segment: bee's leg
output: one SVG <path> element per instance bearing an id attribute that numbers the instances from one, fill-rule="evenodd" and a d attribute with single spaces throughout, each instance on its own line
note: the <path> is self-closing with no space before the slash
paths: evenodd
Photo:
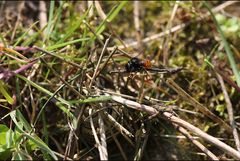
<path id="1" fill-rule="evenodd" d="M 133 72 L 131 73 L 130 74 L 130 78 L 133 79 L 137 76 L 137 74 Z"/>
<path id="2" fill-rule="evenodd" d="M 151 77 L 146 69 L 144 69 L 145 73 L 146 71 L 147 77 L 144 78 L 146 78 L 145 82 L 150 83 L 152 82 L 150 81 L 153 81 L 152 77 Z"/>
<path id="3" fill-rule="evenodd" d="M 134 77 L 136 77 L 136 73 L 132 72 L 130 72 L 128 77 L 127 78 L 127 82 L 134 80 Z"/>
<path id="4" fill-rule="evenodd" d="M 130 72 L 128 77 L 129 79 L 133 79 L 134 75 L 132 72 Z"/>

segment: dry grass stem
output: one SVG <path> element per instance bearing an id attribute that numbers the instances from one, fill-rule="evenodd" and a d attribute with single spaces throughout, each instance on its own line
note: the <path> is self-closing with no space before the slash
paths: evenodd
<path id="1" fill-rule="evenodd" d="M 102 157 L 101 156 L 102 160 L 108 160 L 108 156 L 107 145 L 106 137 L 105 128 L 104 122 L 102 118 L 101 113 L 98 113 L 98 119 L 99 127 L 99 131 L 101 143 L 102 150 L 102 154 L 100 154 Z"/>
<path id="2" fill-rule="evenodd" d="M 170 29 L 165 31 L 158 34 L 153 35 L 145 38 L 141 41 L 144 43 L 147 43 L 152 41 L 163 37 L 164 36 L 168 35 L 177 31 L 184 28 L 192 23 L 190 22 L 185 22 L 187 23 L 183 23 L 179 25 L 175 26 Z M 228 1 L 212 9 L 213 14 L 214 13 L 218 12 L 227 7 L 237 2 L 238 1 Z M 125 45 L 118 46 L 119 49 L 121 49 L 137 46 L 138 44 L 138 43 L 137 41 L 130 43 L 123 43 L 127 45 L 123 46 Z M 203 16 L 205 18 L 211 15 L 210 14 L 209 11 L 207 14 Z M 107 48 L 110 50 L 113 50 L 113 48 L 111 47 Z M 198 21 L 202 20 L 202 18 L 199 18 Z"/>
<path id="3" fill-rule="evenodd" d="M 228 113 L 230 125 L 232 126 L 233 131 L 232 131 L 236 146 L 236 147 L 240 153 L 240 144 L 239 137 L 236 125 L 234 118 L 234 114 L 232 104 L 228 94 L 222 77 L 218 74 L 217 73 L 217 77 L 220 83 L 224 96 L 225 100 Z"/>
<path id="4" fill-rule="evenodd" d="M 168 59 L 169 55 L 169 51 L 171 43 L 171 41 L 170 41 L 172 38 L 171 34 L 167 35 L 166 36 L 165 40 L 166 39 L 163 45 L 163 64 L 167 66 L 168 66 L 169 62 L 168 64 L 169 57 Z M 172 21 L 173 21 L 177 11 L 179 5 L 179 1 L 176 1 L 174 5 L 172 13 L 170 18 L 166 27 L 166 30 L 164 31 L 170 30 L 172 27 Z"/>
<path id="5" fill-rule="evenodd" d="M 138 50 L 139 52 L 142 51 L 143 48 L 142 43 L 142 36 L 141 32 L 142 34 L 140 27 L 140 4 L 139 4 L 140 2 L 136 0 L 135 0 L 133 4 L 134 5 L 133 16 L 134 22 L 136 33 L 136 39 L 138 44 L 137 47 L 138 45 Z"/>
<path id="6" fill-rule="evenodd" d="M 104 148 L 101 143 L 99 139 L 97 134 L 97 130 L 95 129 L 93 120 L 92 115 L 92 110 L 90 107 L 89 111 L 90 119 L 90 123 L 93 135 L 96 143 L 96 148 L 97 146 L 100 156 L 100 160 L 104 160 L 108 159 L 106 158 L 107 154 L 105 152 Z"/>
<path id="7" fill-rule="evenodd" d="M 173 116 L 173 114 L 168 112 L 163 112 L 162 116 L 163 116 L 168 120 L 180 126 L 185 128 L 190 131 L 196 134 L 201 137 L 205 140 L 215 145 L 227 153 L 231 156 L 237 159 L 240 159 L 240 153 L 228 145 L 222 142 L 216 138 L 204 132 L 198 128 L 183 120 L 177 117 Z M 117 102 L 125 105 L 129 107 L 137 110 L 146 112 L 151 115 L 157 114 L 158 112 L 157 110 L 150 106 L 145 105 L 132 101 L 116 96 L 112 96 L 112 99 Z"/>
<path id="8" fill-rule="evenodd" d="M 71 61 L 65 59 L 60 56 L 47 51 L 39 47 L 35 46 L 34 47 L 35 49 L 39 51 L 45 53 L 43 54 L 47 54 L 57 58 L 69 64 L 71 64 L 71 65 L 79 68 L 82 69 L 82 66 L 78 64 Z"/>
<path id="9" fill-rule="evenodd" d="M 107 17 L 102 8 L 99 1 L 95 1 L 95 6 L 98 13 L 102 20 L 105 20 Z"/>
<path id="10" fill-rule="evenodd" d="M 119 123 L 113 118 L 115 117 L 113 117 L 106 112 L 104 112 L 104 115 L 108 117 L 107 118 L 114 126 L 121 134 L 126 135 L 129 137 L 134 137 L 134 135 L 125 128 Z"/>
<path id="11" fill-rule="evenodd" d="M 89 15 L 87 16 L 92 17 L 94 14 L 94 1 L 88 0 L 90 1 L 87 1 L 88 8 L 90 8 Z"/>
<path id="12" fill-rule="evenodd" d="M 228 145 L 222 142 L 216 138 L 206 133 L 189 123 L 181 119 L 174 116 L 170 113 L 166 112 L 163 112 L 163 114 L 166 118 L 167 119 L 172 122 L 177 124 L 178 125 L 187 129 L 192 132 L 193 132 L 207 141 L 211 143 L 224 151 L 236 159 L 240 159 L 240 153 L 236 150 Z"/>
<path id="13" fill-rule="evenodd" d="M 44 1 L 39 1 L 39 12 L 40 10 L 39 15 L 39 20 L 40 28 L 43 29 L 47 24 L 47 14 L 46 10 L 47 12 L 46 6 L 46 2 Z"/>
<path id="14" fill-rule="evenodd" d="M 103 48 L 97 63 L 97 66 L 96 67 L 93 75 L 91 81 L 89 85 L 89 89 L 91 89 L 93 81 L 94 81 L 98 70 L 99 70 L 99 67 L 103 57 L 103 55 L 105 52 L 108 44 L 110 40 L 110 36 L 106 41 Z"/>
<path id="15" fill-rule="evenodd" d="M 189 140 L 195 145 L 202 151 L 212 160 L 219 160 L 215 155 L 202 144 L 191 136 L 189 132 L 188 134 L 188 131 L 182 127 L 180 127 L 177 125 L 175 125 L 180 132 Z"/>
<path id="16" fill-rule="evenodd" d="M 21 2 L 17 2 L 17 6 L 18 4 L 17 9 L 18 13 L 17 20 L 14 27 L 11 37 L 12 42 L 15 36 L 16 32 L 16 31 L 19 26 L 20 21 L 21 23 L 22 12 L 24 8 L 25 4 L 25 1 L 19 1 Z"/>
<path id="17" fill-rule="evenodd" d="M 220 118 L 214 114 L 206 107 L 201 104 L 192 97 L 187 93 L 179 86 L 170 78 L 168 78 L 166 82 L 169 86 L 170 87 L 181 96 L 184 100 L 188 102 L 193 106 L 198 109 L 204 114 L 210 118 L 214 121 L 218 123 L 220 124 L 218 125 L 223 125 L 224 127 L 227 131 L 227 132 L 231 133 L 232 132 L 232 128 L 225 122 Z"/>

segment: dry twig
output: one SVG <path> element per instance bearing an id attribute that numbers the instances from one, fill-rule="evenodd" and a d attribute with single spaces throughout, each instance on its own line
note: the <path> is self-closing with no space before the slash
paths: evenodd
<path id="1" fill-rule="evenodd" d="M 168 66 L 169 55 L 170 43 L 169 44 L 171 37 L 172 39 L 171 35 L 167 35 L 169 36 L 166 36 L 166 41 L 164 42 L 163 49 L 164 49 L 163 52 L 163 64 L 167 66 Z M 172 28 L 172 22 L 176 14 L 178 8 L 179 2 L 180 1 L 176 1 L 174 7 L 169 21 L 168 22 L 167 27 L 166 25 L 166 30 L 170 30 L 168 29 Z"/>
<path id="2" fill-rule="evenodd" d="M 225 122 L 220 118 L 213 113 L 206 107 L 201 104 L 192 97 L 187 93 L 179 86 L 170 78 L 168 78 L 166 82 L 170 88 L 171 88 L 181 96 L 184 100 L 188 102 L 192 105 L 198 109 L 204 114 L 208 117 L 212 119 L 212 120 L 216 122 L 220 125 L 224 125 L 223 126 L 227 131 L 227 132 L 231 133 L 232 132 L 232 128 Z"/>
<path id="3" fill-rule="evenodd" d="M 106 160 L 108 159 L 107 156 L 106 152 L 107 152 L 106 150 L 100 141 L 98 137 L 97 132 L 94 126 L 92 115 L 92 110 L 90 107 L 89 111 L 90 119 L 90 123 L 93 135 L 96 142 L 96 145 L 99 151 L 101 161 L 102 160 Z"/>
<path id="4" fill-rule="evenodd" d="M 46 6 L 46 2 L 44 1 L 39 1 L 39 12 L 40 10 L 39 15 L 39 20 L 40 28 L 43 29 L 47 24 L 47 14 L 46 10 L 47 12 Z"/>
<path id="5" fill-rule="evenodd" d="M 232 127 L 233 131 L 232 131 L 234 138 L 236 146 L 239 152 L 240 152 L 240 144 L 239 137 L 236 126 L 234 118 L 234 116 L 232 104 L 231 102 L 225 86 L 223 79 L 218 73 L 217 76 L 217 77 L 220 83 L 225 99 L 226 104 L 229 117 L 230 124 Z"/>
<path id="6" fill-rule="evenodd" d="M 136 38 L 138 45 L 138 50 L 141 51 L 142 51 L 142 37 L 140 27 L 140 17 L 139 13 L 140 15 L 139 10 L 140 10 L 139 5 L 141 4 L 139 4 L 140 2 L 136 0 L 134 2 L 134 9 L 133 13 L 134 12 L 133 14 L 134 18 L 134 22 L 136 33 Z"/>
<path id="7" fill-rule="evenodd" d="M 202 144 L 191 136 L 189 132 L 188 134 L 188 131 L 182 127 L 180 127 L 177 125 L 174 126 L 189 140 L 201 150 L 208 156 L 213 160 L 219 160 L 215 155 Z"/>
<path id="8" fill-rule="evenodd" d="M 18 13 L 17 20 L 14 27 L 11 38 L 11 40 L 13 40 L 17 29 L 21 21 L 21 14 L 23 13 L 21 13 L 23 10 L 25 5 L 25 1 L 20 1 L 22 2 L 18 2 L 18 9 L 17 7 Z"/>
<path id="9" fill-rule="evenodd" d="M 98 113 L 98 117 L 99 129 L 101 144 L 102 150 L 102 155 L 101 153 L 102 157 L 102 160 L 108 160 L 108 155 L 107 146 L 106 137 L 104 123 L 102 118 L 101 113 Z"/>
<path id="10" fill-rule="evenodd" d="M 198 128 L 183 120 L 177 117 L 173 116 L 173 114 L 168 112 L 163 112 L 162 115 L 166 120 L 168 120 L 173 123 L 185 128 L 201 137 L 210 143 L 211 143 L 221 149 L 227 153 L 231 156 L 237 159 L 240 159 L 240 153 L 228 145 L 224 143 L 218 139 L 204 132 Z M 123 98 L 118 96 L 112 96 L 112 99 L 117 102 L 125 105 L 129 107 L 137 110 L 146 112 L 151 115 L 155 115 L 159 113 L 156 109 L 150 106 L 144 105 L 145 104 L 140 104 L 136 102 L 129 100 Z"/>
<path id="11" fill-rule="evenodd" d="M 110 40 L 110 36 L 106 41 L 103 48 L 101 53 L 100 56 L 99 61 L 98 59 L 97 66 L 96 67 L 93 75 L 91 81 L 89 85 L 89 90 L 92 86 L 92 84 L 95 78 L 100 65 L 100 63 L 102 60 L 103 55 L 105 52 L 108 44 Z"/>
<path id="12" fill-rule="evenodd" d="M 187 23 L 183 23 L 179 25 L 175 26 L 170 29 L 160 33 L 147 37 L 142 40 L 143 43 L 147 43 L 160 38 L 166 35 L 168 35 L 181 29 L 182 29 L 191 24 L 191 22 L 185 22 Z M 228 1 L 212 9 L 213 14 L 214 13 L 218 12 L 223 9 L 237 2 L 238 1 Z M 138 44 L 138 43 L 136 40 L 135 42 L 129 43 L 123 43 L 127 45 L 123 45 L 117 47 L 120 49 L 127 48 L 137 46 Z M 203 17 L 204 18 L 207 17 L 211 14 L 208 12 L 207 14 L 197 19 L 196 21 L 201 21 Z M 113 50 L 113 47 L 110 47 L 107 49 L 112 50 Z"/>
<path id="13" fill-rule="evenodd" d="M 107 17 L 102 8 L 99 1 L 95 1 L 95 5 L 97 13 L 98 13 L 102 20 L 105 20 Z"/>

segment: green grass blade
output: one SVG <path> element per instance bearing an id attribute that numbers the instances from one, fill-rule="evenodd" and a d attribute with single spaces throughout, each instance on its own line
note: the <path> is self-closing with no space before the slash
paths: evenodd
<path id="1" fill-rule="evenodd" d="M 16 114 L 16 110 L 15 110 L 13 111 L 12 111 L 9 113 L 12 120 L 20 131 L 23 133 L 24 131 L 22 125 L 17 121 Z"/>
<path id="2" fill-rule="evenodd" d="M 73 104 L 81 104 L 90 103 L 103 102 L 107 101 L 112 100 L 111 96 L 100 96 L 96 97 L 92 97 L 82 100 L 75 100 L 69 101 Z"/>
<path id="3" fill-rule="evenodd" d="M 83 20 L 84 19 L 85 19 L 88 14 L 91 7 L 90 6 L 86 12 L 85 12 L 83 16 L 81 16 L 81 18 L 76 22 L 67 30 L 67 34 L 56 43 L 57 44 L 59 44 L 63 42 L 68 38 L 72 36 L 74 33 L 80 26 Z"/>
<path id="4" fill-rule="evenodd" d="M 68 45 L 74 44 L 82 41 L 87 41 L 90 39 L 88 38 L 82 38 L 78 39 L 71 41 L 63 43 L 50 46 L 49 46 L 44 49 L 48 50 L 52 50 L 64 47 Z"/>
<path id="5" fill-rule="evenodd" d="M 18 109 L 9 113 L 10 115 L 10 116 L 14 122 L 17 126 L 20 131 L 22 132 L 25 130 L 21 127 L 23 127 L 27 130 L 26 131 L 30 132 L 31 131 L 31 127 L 30 125 L 19 110 Z M 19 122 L 17 121 L 18 119 L 19 121 Z"/>
<path id="6" fill-rule="evenodd" d="M 3 81 L 1 79 L 0 82 L 0 93 L 2 93 L 2 94 L 5 98 L 9 104 L 13 104 L 14 101 L 13 98 L 12 98 L 4 87 Z"/>
<path id="7" fill-rule="evenodd" d="M 7 48 L 7 44 L 5 40 L 4 39 L 3 35 L 0 33 L 0 38 L 5 48 L 6 46 Z"/>
<path id="8" fill-rule="evenodd" d="M 22 35 L 22 37 L 21 35 L 13 46 L 14 47 L 18 45 L 26 35 L 39 21 L 37 21 L 29 27 Z"/>
<path id="9" fill-rule="evenodd" d="M 59 102 L 56 103 L 57 106 L 65 113 L 71 118 L 74 118 L 74 116 L 70 111 L 69 109 L 68 109 L 64 106 L 62 104 L 69 106 L 68 107 L 72 106 L 72 104 L 64 99 L 60 97 L 55 97 L 57 96 L 53 97 L 56 98 Z M 40 91 L 50 96 L 54 95 L 53 93 L 42 87 L 38 85 L 30 80 L 29 80 L 25 77 L 21 75 L 17 74 L 17 78 L 18 77 L 34 87 Z"/>
<path id="10" fill-rule="evenodd" d="M 56 9 L 56 13 L 55 17 L 57 17 L 55 24 L 55 26 L 58 26 L 59 23 L 62 23 L 61 20 L 63 7 L 64 3 L 68 3 L 64 1 L 57 1 L 59 2 L 59 6 L 57 10 Z M 53 33 L 58 33 L 59 32 L 58 29 L 60 28 L 55 27 L 53 31 Z"/>
<path id="11" fill-rule="evenodd" d="M 39 36 L 41 32 L 39 30 L 38 32 L 33 34 L 34 35 L 30 35 L 32 36 L 27 39 L 22 43 L 21 42 L 21 46 L 28 46 L 36 40 Z"/>
<path id="12" fill-rule="evenodd" d="M 25 81 L 31 85 L 36 88 L 40 91 L 50 96 L 54 94 L 53 93 L 42 87 L 38 85 L 30 80 L 29 80 L 25 77 L 21 75 L 17 75 L 17 77 L 18 77 Z M 71 104 L 69 104 L 69 102 L 61 98 L 56 98 L 64 104 L 71 106 Z"/>
<path id="13" fill-rule="evenodd" d="M 26 160 L 29 158 L 27 158 L 25 153 L 22 152 L 24 151 L 18 150 L 13 152 L 12 160 Z"/>
<path id="14" fill-rule="evenodd" d="M 24 133 L 23 135 L 25 136 L 34 143 L 40 148 L 45 151 L 52 156 L 54 160 L 58 160 L 58 159 L 56 155 L 54 153 L 42 140 L 36 135 L 33 136 L 28 134 L 29 133 Z"/>
<path id="15" fill-rule="evenodd" d="M 55 4 L 55 1 L 50 1 L 50 6 L 49 15 L 47 27 L 45 34 L 45 36 L 44 43 L 46 39 L 47 40 L 48 40 L 51 33 L 51 30 L 53 22 L 53 16 Z"/>
<path id="16" fill-rule="evenodd" d="M 17 112 L 15 111 L 14 111 L 10 112 L 10 114 L 11 118 L 17 127 L 23 135 L 27 137 L 27 138 L 33 142 L 40 148 L 48 153 L 56 160 L 57 160 L 57 158 L 55 154 L 53 152 L 39 137 L 34 134 L 36 136 L 32 136 L 25 132 L 24 131 L 22 128 L 21 123 L 20 125 L 20 121 L 19 123 L 16 118 L 17 116 Z"/>
<path id="17" fill-rule="evenodd" d="M 27 132 L 30 132 L 31 131 L 31 127 L 27 120 L 26 120 L 20 111 L 21 110 L 16 110 L 16 117 L 23 125 Z"/>
<path id="18" fill-rule="evenodd" d="M 119 5 L 117 7 L 113 7 L 109 13 L 108 14 L 105 20 L 100 24 L 96 30 L 96 34 L 99 35 L 103 32 L 105 28 L 105 24 L 107 21 L 110 22 L 116 17 L 121 9 L 126 5 L 127 1 L 121 1 Z"/>
<path id="19" fill-rule="evenodd" d="M 230 46 L 226 39 L 222 30 L 214 15 L 211 10 L 209 4 L 206 2 L 204 2 L 204 4 L 210 13 L 216 26 L 218 31 L 220 34 L 221 39 L 224 45 L 224 48 L 227 54 L 228 59 L 230 63 L 231 67 L 236 78 L 236 81 L 239 87 L 240 87 L 240 74 L 237 68 L 237 66 L 235 60 L 233 56 L 233 54 L 230 48 Z"/>

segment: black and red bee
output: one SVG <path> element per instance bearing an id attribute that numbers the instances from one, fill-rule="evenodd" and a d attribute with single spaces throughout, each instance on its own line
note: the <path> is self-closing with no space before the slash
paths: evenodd
<path id="1" fill-rule="evenodd" d="M 180 67 L 176 68 L 156 68 L 152 67 L 152 65 L 150 61 L 151 60 L 141 60 L 138 58 L 134 57 L 132 58 L 131 58 L 125 66 L 125 72 L 138 72 L 146 70 L 149 71 L 163 73 L 168 73 L 172 74 L 180 71 L 184 68 Z"/>

